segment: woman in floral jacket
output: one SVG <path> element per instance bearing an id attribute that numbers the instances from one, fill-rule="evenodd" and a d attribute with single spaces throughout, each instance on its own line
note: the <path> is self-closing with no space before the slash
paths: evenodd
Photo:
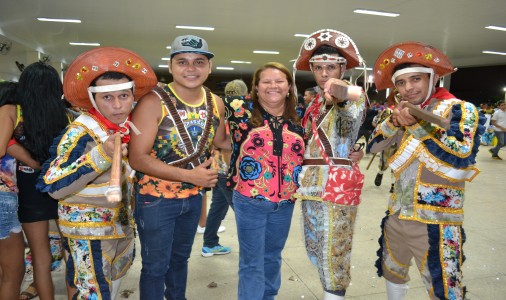
<path id="1" fill-rule="evenodd" d="M 281 252 L 288 236 L 294 207 L 292 196 L 298 187 L 298 175 L 301 169 L 304 150 L 303 130 L 295 109 L 297 100 L 293 78 L 286 67 L 278 63 L 267 63 L 254 73 L 251 101 L 243 97 L 227 98 L 225 104 L 233 146 L 233 151 L 230 165 L 228 187 L 234 188 L 233 203 L 235 210 L 240 249 L 238 299 L 273 299 L 280 286 Z"/>

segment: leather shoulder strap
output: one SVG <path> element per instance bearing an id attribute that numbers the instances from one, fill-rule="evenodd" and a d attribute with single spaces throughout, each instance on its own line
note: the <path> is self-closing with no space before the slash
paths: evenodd
<path id="1" fill-rule="evenodd" d="M 173 120 L 179 135 L 181 138 L 185 146 L 186 158 L 167 164 L 179 167 L 185 167 L 190 163 L 194 168 L 202 163 L 199 159 L 202 155 L 205 149 L 206 144 L 209 138 L 214 116 L 214 103 L 211 91 L 206 87 L 204 87 L 206 95 L 206 111 L 207 115 L 205 124 L 204 131 L 195 149 L 182 120 L 174 104 L 175 100 L 173 96 L 167 94 L 162 88 L 155 86 L 153 90 L 161 99 L 163 103 L 166 107 Z"/>

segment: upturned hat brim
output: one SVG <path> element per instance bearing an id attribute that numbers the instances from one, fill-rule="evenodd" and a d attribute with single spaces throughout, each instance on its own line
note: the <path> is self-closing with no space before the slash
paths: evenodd
<path id="1" fill-rule="evenodd" d="M 150 65 L 139 55 L 134 52 L 127 49 L 114 47 L 101 47 L 85 52 L 77 57 L 68 68 L 65 74 L 63 84 L 64 94 L 67 100 L 73 105 L 77 107 L 88 109 L 92 107 L 87 90 L 93 80 L 106 72 L 111 71 L 122 73 L 130 77 L 134 82 L 135 87 L 134 92 L 135 100 L 137 100 L 149 92 L 153 86 L 157 85 L 157 77 Z"/>
<path id="2" fill-rule="evenodd" d="M 411 41 L 395 44 L 393 45 L 381 53 L 375 63 L 374 68 L 374 81 L 377 89 L 382 90 L 388 88 L 393 88 L 392 76 L 396 67 L 397 66 L 403 64 L 419 64 L 433 69 L 434 73 L 442 77 L 456 71 L 447 56 L 437 49 L 429 45 L 423 43 Z"/>
<path id="3" fill-rule="evenodd" d="M 322 29 L 311 34 L 303 43 L 300 50 L 298 59 L 295 64 L 295 68 L 298 70 L 303 70 L 310 71 L 310 65 L 309 60 L 317 49 L 323 45 L 327 45 L 337 49 L 338 51 L 347 61 L 346 67 L 349 69 L 363 65 L 363 60 L 355 44 L 349 36 L 341 32 L 330 29 Z"/>

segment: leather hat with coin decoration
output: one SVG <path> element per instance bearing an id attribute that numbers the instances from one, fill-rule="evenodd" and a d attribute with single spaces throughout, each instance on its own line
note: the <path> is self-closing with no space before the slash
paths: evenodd
<path id="1" fill-rule="evenodd" d="M 437 49 L 429 45 L 418 42 L 411 41 L 395 44 L 393 45 L 381 53 L 375 63 L 374 68 L 374 81 L 378 90 L 382 90 L 388 88 L 393 88 L 395 79 L 394 77 L 394 69 L 401 64 L 418 64 L 433 69 L 434 74 L 436 74 L 442 77 L 456 71 L 447 56 Z"/>
<path id="2" fill-rule="evenodd" d="M 157 83 L 157 78 L 153 70 L 147 62 L 139 55 L 132 51 L 123 48 L 111 47 L 101 47 L 85 52 L 77 57 L 68 68 L 65 74 L 63 84 L 64 94 L 67 100 L 75 106 L 86 109 L 92 108 L 93 104 L 90 99 L 89 88 L 91 83 L 98 77 L 106 72 L 111 71 L 122 73 L 130 77 L 132 81 L 128 88 L 134 87 L 134 92 L 135 100 L 137 100 L 149 92 Z"/>

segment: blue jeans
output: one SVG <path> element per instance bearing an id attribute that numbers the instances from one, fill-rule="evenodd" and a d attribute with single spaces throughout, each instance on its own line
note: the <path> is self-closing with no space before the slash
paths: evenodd
<path id="1" fill-rule="evenodd" d="M 208 214 L 206 224 L 206 226 L 203 238 L 204 238 L 204 242 L 203 246 L 211 248 L 219 245 L 219 237 L 217 233 L 222 221 L 225 217 L 228 211 L 229 205 L 233 210 L 232 198 L 232 194 L 233 190 L 227 188 L 226 184 L 227 180 L 227 175 L 219 175 L 217 185 L 213 188 L 212 195 L 212 200 Z"/>
<path id="2" fill-rule="evenodd" d="M 502 131 L 494 131 L 494 133 L 497 138 L 497 144 L 493 149 L 492 147 L 491 152 L 495 155 L 493 156 L 498 156 L 499 150 L 503 147 L 505 146 L 506 136 L 506 132 Z"/>
<path id="3" fill-rule="evenodd" d="M 273 299 L 277 294 L 281 284 L 281 254 L 288 236 L 294 207 L 293 202 L 284 202 L 280 204 L 262 200 L 253 199 L 242 195 L 234 190 L 233 197 L 240 251 L 239 256 L 239 277 L 238 300 L 248 300 Z"/>
<path id="4" fill-rule="evenodd" d="M 184 199 L 168 199 L 136 194 L 135 216 L 141 247 L 142 266 L 140 278 L 140 299 L 159 300 L 165 295 L 166 299 L 175 300 L 184 300 L 188 273 L 188 263 L 202 207 L 202 195 L 198 194 Z"/>

